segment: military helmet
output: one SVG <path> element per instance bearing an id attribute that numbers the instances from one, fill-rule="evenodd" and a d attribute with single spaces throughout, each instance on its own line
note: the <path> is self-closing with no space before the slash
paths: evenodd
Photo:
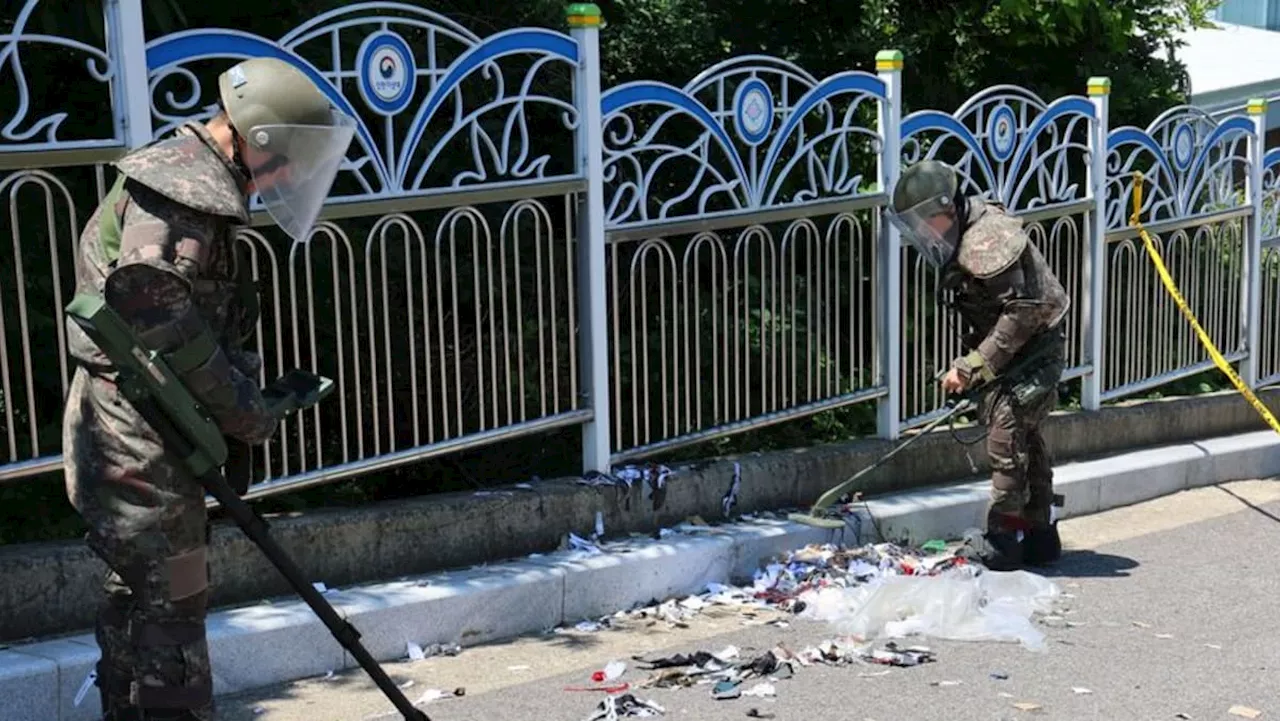
<path id="1" fill-rule="evenodd" d="M 222 104 L 233 126 L 251 147 L 269 153 L 283 153 L 290 139 L 284 134 L 259 130 L 263 126 L 332 125 L 330 102 L 321 89 L 296 67 L 282 60 L 271 57 L 256 57 L 244 61 L 230 68 L 219 77 L 219 91 Z"/>
<path id="2" fill-rule="evenodd" d="M 232 126 L 248 146 L 271 157 L 260 163 L 246 164 L 236 144 L 234 160 L 249 172 L 265 208 L 280 227 L 298 242 L 305 242 L 328 194 L 356 130 L 356 120 L 333 107 L 322 87 L 289 62 L 269 57 L 256 57 L 237 63 L 218 78 L 221 101 Z"/>
<path id="3" fill-rule="evenodd" d="M 910 166 L 903 171 L 893 191 L 891 208 L 886 209 L 886 216 L 898 229 L 903 240 L 918 251 L 928 263 L 940 268 L 946 265 L 954 256 L 959 244 L 959 220 L 956 214 L 955 204 L 959 182 L 957 173 L 950 165 L 934 160 L 925 160 Z"/>
<path id="4" fill-rule="evenodd" d="M 950 200 L 955 197 L 958 187 L 957 174 L 953 168 L 945 163 L 934 160 L 925 160 L 910 166 L 902 172 L 893 192 L 893 209 L 897 212 L 901 213 L 923 202 L 940 196 Z"/>

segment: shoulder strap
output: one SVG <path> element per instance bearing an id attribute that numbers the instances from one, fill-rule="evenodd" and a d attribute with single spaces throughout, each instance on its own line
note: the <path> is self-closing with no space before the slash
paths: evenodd
<path id="1" fill-rule="evenodd" d="M 112 188 L 105 197 L 102 203 L 99 219 L 99 246 L 101 254 L 108 265 L 114 265 L 119 258 L 121 242 L 123 216 L 128 200 L 128 195 L 123 188 L 128 176 L 120 173 Z"/>

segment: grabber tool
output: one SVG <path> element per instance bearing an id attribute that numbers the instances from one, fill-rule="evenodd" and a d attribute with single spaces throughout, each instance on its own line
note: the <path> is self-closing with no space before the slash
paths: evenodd
<path id="1" fill-rule="evenodd" d="M 818 528 L 837 529 L 845 527 L 844 518 L 829 512 L 829 508 L 833 505 L 863 477 L 879 467 L 917 440 L 938 426 L 975 405 L 973 400 L 984 386 L 978 386 L 957 395 L 950 395 L 944 405 L 944 412 L 921 429 L 915 434 L 901 442 L 885 454 L 844 481 L 823 493 L 812 505 L 807 513 L 797 512 L 788 515 L 789 520 Z"/>
<path id="2" fill-rule="evenodd" d="M 360 634 L 353 625 L 341 618 L 327 600 L 303 577 L 300 569 L 267 532 L 267 524 L 232 488 L 221 469 L 228 457 L 227 441 L 208 412 L 183 385 L 161 354 L 146 349 L 123 320 L 99 297 L 78 294 L 66 308 L 67 315 L 83 329 L 112 362 L 119 375 L 118 384 L 126 398 L 163 440 L 167 450 L 184 462 L 206 491 L 213 496 L 329 629 L 332 635 L 358 662 L 406 721 L 431 721 L 424 712 L 412 705 L 359 640 Z M 294 371 L 262 391 L 265 399 L 282 413 L 292 413 L 320 402 L 333 388 L 330 380 L 301 371 Z"/>
<path id="3" fill-rule="evenodd" d="M 843 518 L 830 512 L 830 508 L 864 476 L 876 469 L 930 431 L 964 411 L 977 407 L 977 398 L 994 385 L 1006 383 L 1010 379 L 1016 379 L 1027 369 L 1056 347 L 1058 335 L 1056 330 L 1050 329 L 1029 343 L 1029 352 L 999 375 L 989 381 L 979 381 L 959 394 L 950 394 L 943 407 L 944 412 L 868 466 L 860 470 L 849 478 L 825 492 L 816 500 L 807 513 L 796 512 L 788 515 L 789 520 L 818 528 L 837 529 L 846 527 Z M 939 381 L 947 374 L 945 369 L 934 376 L 934 381 Z"/>

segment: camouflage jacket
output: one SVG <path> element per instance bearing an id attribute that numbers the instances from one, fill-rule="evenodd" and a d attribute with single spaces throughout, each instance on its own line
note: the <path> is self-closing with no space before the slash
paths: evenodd
<path id="1" fill-rule="evenodd" d="M 190 391 L 209 409 L 226 435 L 252 445 L 266 441 L 274 432 L 278 420 L 266 407 L 259 388 L 260 359 L 240 348 L 253 319 L 238 294 L 237 275 L 244 261 L 236 254 L 235 228 L 248 222 L 244 177 L 221 152 L 202 125 L 187 122 L 173 136 L 134 151 L 117 162 L 123 191 L 114 204 L 105 199 L 90 219 L 80 239 L 75 260 L 76 292 L 102 296 L 131 326 L 149 348 L 166 354 Z M 74 322 L 66 323 L 70 354 L 92 373 L 112 375 L 109 361 Z M 108 231 L 104 213 L 114 213 L 119 233 Z"/>
<path id="2" fill-rule="evenodd" d="M 966 354 L 952 363 L 966 378 L 976 373 L 988 380 L 1001 373 L 1032 338 L 1058 327 L 1070 306 L 1069 297 L 1040 252 L 1023 231 L 1021 221 L 1006 212 L 1002 206 L 971 197 L 968 209 L 969 225 L 962 238 L 957 258 L 944 274 L 943 288 L 954 293 L 954 307 L 967 327 L 965 335 Z"/>

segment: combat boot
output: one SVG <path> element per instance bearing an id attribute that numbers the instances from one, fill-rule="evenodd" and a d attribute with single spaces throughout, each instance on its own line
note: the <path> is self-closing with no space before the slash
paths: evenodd
<path id="1" fill-rule="evenodd" d="M 1018 570 L 1023 566 L 1024 560 L 1023 540 L 1019 531 L 1001 529 L 981 534 L 977 533 L 966 534 L 962 547 L 958 550 L 956 555 L 972 562 L 980 564 L 993 571 L 1009 571 Z"/>
<path id="2" fill-rule="evenodd" d="M 1064 496 L 1055 493 L 1052 500 L 1052 504 L 1046 516 L 1048 522 L 1033 523 L 1025 535 L 1023 553 L 1024 560 L 1028 565 L 1037 566 L 1047 566 L 1057 562 L 1061 556 L 1061 541 L 1057 526 L 1057 517 L 1056 510 L 1064 505 Z"/>

